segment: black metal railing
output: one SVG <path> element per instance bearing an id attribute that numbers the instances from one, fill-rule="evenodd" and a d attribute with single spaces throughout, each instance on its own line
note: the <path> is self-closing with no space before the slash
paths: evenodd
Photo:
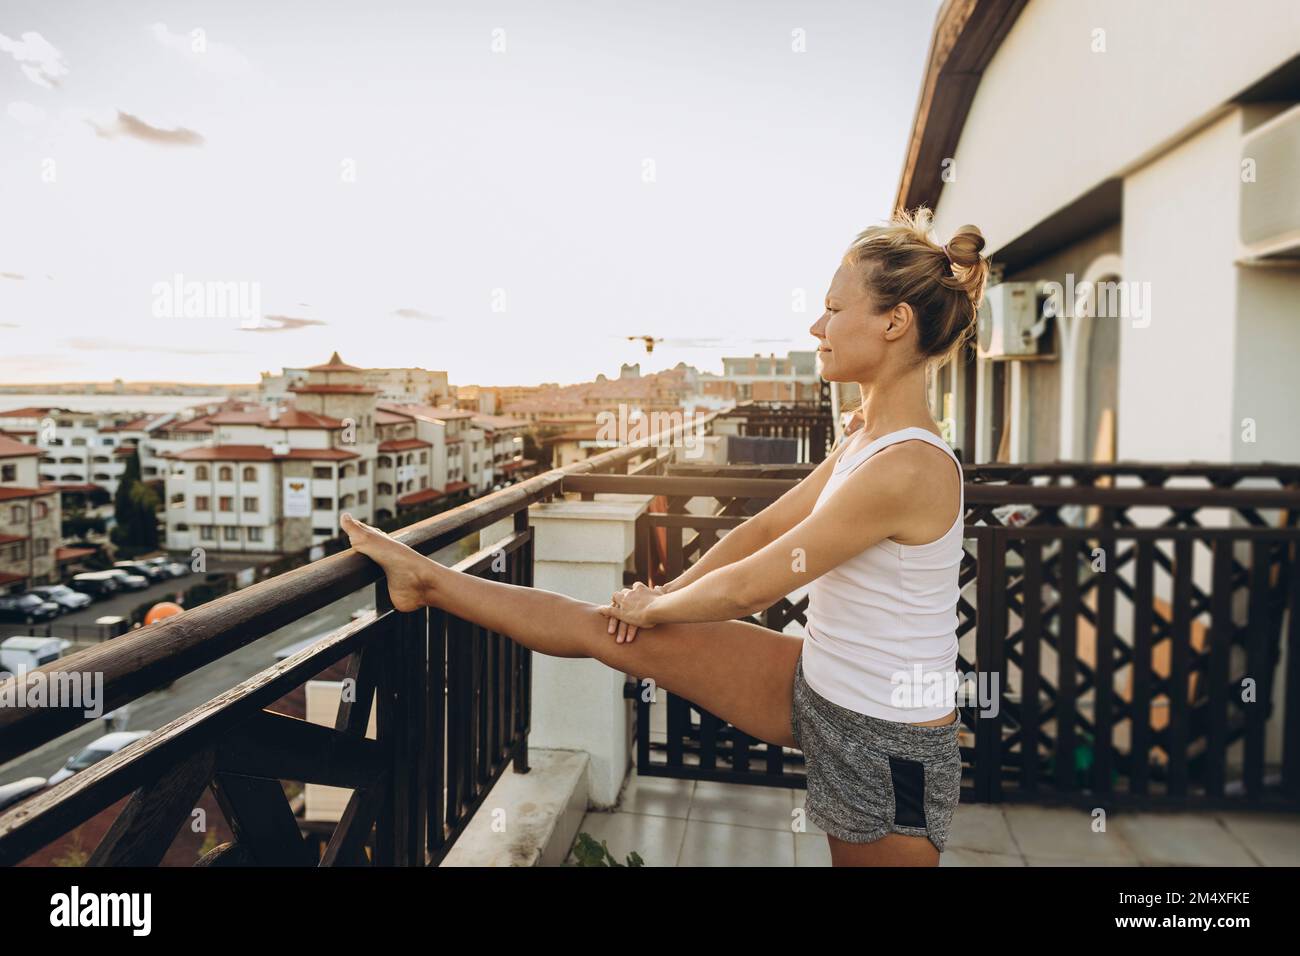
<path id="1" fill-rule="evenodd" d="M 961 567 L 957 634 L 964 642 L 958 668 L 991 692 L 964 707 L 965 800 L 1086 801 L 1098 794 L 1133 805 L 1300 804 L 1300 694 L 1278 700 L 1278 664 L 1285 643 L 1289 687 L 1300 686 L 1300 560 L 1300 493 L 1296 466 L 1122 465 L 1064 465 L 967 467 L 967 550 Z M 636 571 L 627 578 L 654 584 L 673 579 L 731 529 L 794 485 L 798 477 L 755 477 L 808 470 L 808 466 L 680 466 L 655 475 L 567 478 L 564 486 L 585 496 L 616 491 L 656 495 L 658 504 L 637 523 Z M 625 692 L 638 703 L 638 772 L 647 775 L 803 787 L 798 754 L 748 737 L 692 703 L 665 693 L 667 733 L 662 741 L 650 738 L 650 705 L 633 679 Z M 806 624 L 807 598 L 781 600 L 752 620 L 780 631 L 793 621 Z M 1282 734 L 1282 750 L 1271 777 L 1265 758 L 1266 730 L 1272 726 Z M 1135 487 L 1105 487 L 1105 483 L 1136 476 L 1146 483 Z M 1163 487 L 1176 480 L 1201 487 Z M 1248 478 L 1255 488 L 1232 487 Z"/>

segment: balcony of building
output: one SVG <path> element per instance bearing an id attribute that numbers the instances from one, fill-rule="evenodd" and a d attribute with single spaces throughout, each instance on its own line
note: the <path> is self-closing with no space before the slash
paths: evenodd
<path id="1" fill-rule="evenodd" d="M 830 859 L 817 828 L 792 826 L 805 795 L 802 754 L 753 738 L 662 688 L 647 695 L 637 675 L 617 673 L 595 661 L 549 658 L 438 609 L 396 613 L 373 563 L 347 550 L 251 586 L 17 678 L 28 688 L 61 673 L 102 673 L 105 711 L 157 692 L 217 661 L 234 662 L 297 623 L 332 609 L 373 605 L 157 727 L 127 748 L 0 813 L 0 864 L 64 860 L 77 846 L 89 865 L 427 865 L 560 863 L 581 831 L 604 840 L 619 859 L 634 850 L 652 865 L 825 865 Z M 1300 648 L 1300 564 L 1297 554 L 1300 465 L 1102 464 L 968 465 L 958 661 L 975 691 L 961 703 L 964 789 L 945 864 L 1295 864 L 1300 834 L 1300 702 Z M 828 407 L 748 404 L 526 480 L 412 525 L 399 537 L 424 554 L 470 553 L 451 562 L 462 572 L 602 603 L 621 585 L 674 578 L 728 532 L 788 489 L 830 452 L 834 431 Z M 94 722 L 72 707 L 0 707 L 0 760 L 13 764 Z M 796 591 L 754 617 L 755 624 L 802 635 L 808 596 Z M 1113 817 L 1103 838 L 1089 825 L 1098 806 Z M 198 807 L 208 812 L 204 833 L 189 826 Z"/>

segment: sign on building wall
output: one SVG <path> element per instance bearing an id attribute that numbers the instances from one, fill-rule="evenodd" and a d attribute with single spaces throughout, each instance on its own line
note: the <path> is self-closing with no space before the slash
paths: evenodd
<path id="1" fill-rule="evenodd" d="M 309 478 L 284 478 L 283 503 L 283 516 L 287 518 L 310 517 L 312 504 Z"/>

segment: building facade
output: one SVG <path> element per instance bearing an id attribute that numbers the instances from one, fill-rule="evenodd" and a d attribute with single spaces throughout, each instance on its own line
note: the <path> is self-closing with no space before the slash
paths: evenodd
<path id="1" fill-rule="evenodd" d="M 0 434 L 0 593 L 20 591 L 35 585 L 57 582 L 57 551 L 62 536 L 59 491 L 41 485 L 38 472 L 41 450 L 15 438 Z"/>

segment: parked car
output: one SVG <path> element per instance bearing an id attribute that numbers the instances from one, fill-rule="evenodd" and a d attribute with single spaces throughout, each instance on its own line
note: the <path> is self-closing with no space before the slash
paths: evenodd
<path id="1" fill-rule="evenodd" d="M 0 811 L 5 810 L 46 787 L 46 779 L 38 776 L 23 778 L 0 786 Z"/>
<path id="2" fill-rule="evenodd" d="M 123 560 L 114 563 L 114 569 L 119 569 L 131 574 L 138 575 L 151 582 L 161 580 L 168 577 L 167 572 L 157 565 L 142 561 Z"/>
<path id="3" fill-rule="evenodd" d="M 65 611 L 79 610 L 89 606 L 93 600 L 91 596 L 82 592 L 74 590 L 67 586 L 61 584 L 35 587 L 30 589 L 30 593 L 34 594 L 43 599 L 60 605 Z"/>
<path id="4" fill-rule="evenodd" d="M 110 597 L 120 590 L 122 586 L 116 575 L 106 571 L 86 572 L 75 575 L 69 583 L 72 588 L 87 594 L 94 599 L 101 599 Z"/>
<path id="5" fill-rule="evenodd" d="M 148 588 L 151 582 L 147 576 L 130 572 L 122 568 L 115 567 L 102 573 L 113 576 L 118 580 L 122 589 L 127 590 L 142 590 Z"/>
<path id="6" fill-rule="evenodd" d="M 0 670 L 10 674 L 19 675 L 59 659 L 64 651 L 71 645 L 70 641 L 61 638 L 15 635 L 0 641 Z"/>
<path id="7" fill-rule="evenodd" d="M 0 621 L 27 623 L 34 623 L 51 620 L 63 612 L 60 605 L 46 600 L 34 594 L 0 595 Z"/>
<path id="8" fill-rule="evenodd" d="M 185 576 L 190 573 L 190 567 L 186 564 L 174 561 L 170 557 L 161 556 L 147 559 L 144 563 L 149 564 L 160 569 L 167 576 L 172 578 Z"/>
<path id="9" fill-rule="evenodd" d="M 69 758 L 63 767 L 47 779 L 47 785 L 52 786 L 116 753 L 132 743 L 148 735 L 152 731 L 142 730 L 140 731 L 118 731 L 107 734 L 97 739 Z"/>

